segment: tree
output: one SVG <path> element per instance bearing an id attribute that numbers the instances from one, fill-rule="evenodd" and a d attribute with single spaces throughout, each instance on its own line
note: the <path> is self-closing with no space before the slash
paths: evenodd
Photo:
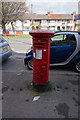
<path id="1" fill-rule="evenodd" d="M 38 29 L 41 29 L 40 23 L 38 26 Z"/>
<path id="2" fill-rule="evenodd" d="M 33 24 L 32 29 L 33 30 L 35 30 L 35 26 Z"/>
<path id="3" fill-rule="evenodd" d="M 28 11 L 28 7 L 27 7 L 25 2 L 1 2 L 2 6 L 1 7 L 2 10 L 0 11 L 0 15 L 2 15 L 2 21 L 1 19 L 2 26 L 4 33 L 6 33 L 6 29 L 5 25 L 10 23 L 11 21 L 11 24 L 14 31 L 13 22 L 13 21 L 17 21 L 16 20 L 20 18 L 18 17 L 23 17 L 24 14 Z"/>

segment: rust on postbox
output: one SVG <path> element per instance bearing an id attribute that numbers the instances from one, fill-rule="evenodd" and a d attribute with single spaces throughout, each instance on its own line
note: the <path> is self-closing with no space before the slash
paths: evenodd
<path id="1" fill-rule="evenodd" d="M 44 86 L 48 85 L 49 81 L 48 82 L 49 70 L 49 65 L 50 51 L 50 46 L 51 36 L 54 36 L 54 33 L 50 31 L 46 30 L 32 30 L 34 31 L 30 31 L 29 33 L 32 37 L 33 41 L 33 85 L 35 86 L 42 87 L 46 87 Z"/>

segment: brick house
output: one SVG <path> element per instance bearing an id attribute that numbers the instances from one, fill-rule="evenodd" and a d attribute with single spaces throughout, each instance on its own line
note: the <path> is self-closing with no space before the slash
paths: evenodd
<path id="1" fill-rule="evenodd" d="M 79 31 L 80 31 L 80 14 L 75 14 L 74 19 L 75 24 L 74 29 L 74 30 Z"/>
<path id="2" fill-rule="evenodd" d="M 32 30 L 32 26 L 34 26 L 34 29 L 38 29 L 40 25 L 41 30 L 42 29 L 54 30 L 52 31 L 57 30 L 73 30 L 74 29 L 74 25 L 73 16 L 72 14 L 50 14 L 50 12 L 47 13 L 49 14 L 28 14 L 23 17 L 23 19 L 16 21 L 16 27 L 15 25 L 17 31 L 18 30 Z"/>
<path id="3" fill-rule="evenodd" d="M 16 35 L 17 34 L 26 34 L 26 31 L 29 31 L 33 29 L 45 29 L 54 31 L 59 30 L 68 30 L 72 31 L 70 30 L 75 30 L 77 25 L 75 21 L 76 21 L 75 18 L 75 12 L 72 14 L 52 14 L 49 12 L 46 14 L 27 14 L 23 15 L 23 19 L 21 16 L 17 19 L 19 20 L 14 21 L 13 24 L 15 31 L 17 31 Z M 10 24 L 6 26 L 7 30 L 12 30 L 11 24 Z M 12 32 L 11 34 L 13 34 Z"/>

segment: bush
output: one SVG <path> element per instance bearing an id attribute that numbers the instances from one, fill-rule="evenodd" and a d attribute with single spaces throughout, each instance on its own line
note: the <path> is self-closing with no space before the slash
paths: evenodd
<path id="1" fill-rule="evenodd" d="M 35 28 L 36 27 L 32 26 L 32 30 L 35 30 Z"/>

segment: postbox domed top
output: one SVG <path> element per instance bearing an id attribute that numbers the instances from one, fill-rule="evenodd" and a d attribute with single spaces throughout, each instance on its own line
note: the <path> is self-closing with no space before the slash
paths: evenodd
<path id="1" fill-rule="evenodd" d="M 46 30 L 33 30 L 29 32 L 30 35 L 34 37 L 44 37 L 42 36 L 46 37 L 50 37 L 54 35 L 54 32 Z"/>

